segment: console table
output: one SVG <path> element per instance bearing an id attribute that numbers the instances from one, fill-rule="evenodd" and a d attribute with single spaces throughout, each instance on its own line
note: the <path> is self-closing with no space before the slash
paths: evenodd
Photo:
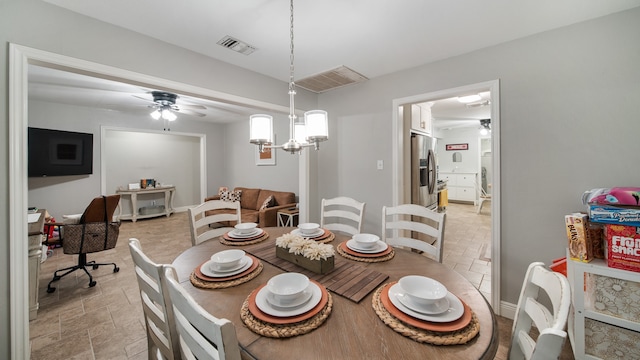
<path id="1" fill-rule="evenodd" d="M 36 221 L 28 223 L 28 276 L 29 298 L 29 320 L 32 320 L 36 318 L 39 307 L 38 296 L 40 266 L 42 258 L 42 244 L 44 233 L 44 227 L 46 211 L 47 210 L 41 209 L 36 212 L 40 215 Z"/>
<path id="2" fill-rule="evenodd" d="M 174 212 L 173 205 L 173 199 L 175 191 L 175 186 L 162 186 L 164 187 L 159 187 L 143 189 L 127 190 L 118 190 L 115 192 L 123 197 L 129 196 L 131 201 L 131 215 L 122 215 L 122 208 L 120 203 L 118 204 L 119 212 L 119 219 L 126 220 L 131 220 L 135 223 L 137 219 L 142 219 L 166 215 L 168 217 Z M 138 197 L 150 194 L 155 194 L 157 193 L 164 193 L 164 211 L 156 213 L 142 215 L 138 213 L 137 203 Z"/>

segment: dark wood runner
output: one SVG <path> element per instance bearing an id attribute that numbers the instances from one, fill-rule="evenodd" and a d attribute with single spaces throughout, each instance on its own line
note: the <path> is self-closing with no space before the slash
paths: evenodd
<path id="1" fill-rule="evenodd" d="M 370 292 L 374 290 L 386 280 L 389 276 L 374 270 L 370 269 L 349 261 L 339 256 L 335 256 L 335 265 L 333 270 L 326 274 L 318 274 L 303 268 L 286 260 L 276 257 L 275 246 L 273 242 L 268 242 L 247 247 L 244 250 L 256 257 L 285 271 L 292 272 L 298 272 L 304 274 L 310 278 L 317 281 L 333 292 L 357 303 L 367 296 Z"/>

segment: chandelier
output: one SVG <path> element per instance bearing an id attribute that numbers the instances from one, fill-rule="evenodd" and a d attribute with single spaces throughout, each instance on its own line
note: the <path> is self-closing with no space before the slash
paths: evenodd
<path id="1" fill-rule="evenodd" d="M 290 73 L 288 93 L 290 100 L 289 114 L 290 128 L 290 136 L 289 141 L 281 145 L 273 145 L 273 117 L 265 114 L 256 114 L 250 116 L 250 143 L 257 145 L 260 152 L 264 152 L 266 148 L 280 148 L 292 154 L 301 152 L 302 148 L 313 146 L 318 150 L 320 142 L 328 140 L 328 119 L 327 112 L 322 110 L 312 110 L 304 113 L 304 117 L 299 119 L 295 114 L 295 104 L 294 100 L 296 92 L 294 78 L 294 17 L 293 0 L 290 0 Z"/>

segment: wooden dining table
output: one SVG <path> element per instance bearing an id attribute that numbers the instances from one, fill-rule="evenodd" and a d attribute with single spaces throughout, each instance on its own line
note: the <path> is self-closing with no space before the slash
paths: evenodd
<path id="1" fill-rule="evenodd" d="M 478 318 L 480 329 L 478 335 L 465 344 L 455 345 L 434 345 L 417 342 L 393 330 L 380 319 L 372 306 L 373 290 L 358 302 L 332 292 L 333 307 L 329 316 L 323 324 L 307 334 L 286 338 L 272 338 L 259 335 L 250 330 L 240 318 L 241 307 L 249 295 L 272 277 L 285 271 L 263 260 L 264 268 L 258 276 L 240 285 L 222 289 L 205 289 L 193 286 L 189 278 L 195 268 L 209 260 L 212 254 L 230 248 L 239 248 L 248 252 L 271 243 L 275 251 L 275 239 L 283 234 L 290 232 L 295 228 L 274 227 L 263 229 L 269 234 L 268 238 L 259 244 L 240 246 L 227 246 L 217 239 L 210 240 L 188 249 L 179 255 L 172 264 L 176 271 L 180 283 L 205 310 L 217 317 L 228 319 L 234 323 L 243 358 L 268 359 L 494 359 L 498 346 L 497 323 L 492 309 L 483 296 L 469 281 L 455 271 L 423 255 L 407 250 L 395 248 L 395 257 L 385 262 L 368 263 L 349 260 L 336 253 L 336 260 L 356 263 L 360 266 L 388 275 L 383 284 L 396 281 L 407 275 L 422 275 L 438 280 L 470 307 Z M 350 237 L 335 233 L 335 239 L 329 243 L 336 246 Z"/>

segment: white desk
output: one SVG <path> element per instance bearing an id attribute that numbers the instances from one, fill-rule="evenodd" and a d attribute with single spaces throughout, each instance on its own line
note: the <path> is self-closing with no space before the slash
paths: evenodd
<path id="1" fill-rule="evenodd" d="M 121 197 L 130 196 L 131 202 L 131 215 L 122 215 L 122 208 L 120 204 L 118 204 L 119 212 L 119 219 L 126 220 L 131 220 L 135 223 L 137 219 L 142 219 L 166 215 L 168 217 L 174 212 L 173 205 L 173 199 L 175 191 L 175 187 L 170 187 L 159 187 L 143 189 L 129 190 L 117 190 L 116 193 L 121 195 Z M 164 212 L 142 215 L 138 214 L 137 201 L 138 196 L 141 195 L 155 194 L 156 193 L 164 193 L 165 198 L 164 203 L 165 208 Z"/>

